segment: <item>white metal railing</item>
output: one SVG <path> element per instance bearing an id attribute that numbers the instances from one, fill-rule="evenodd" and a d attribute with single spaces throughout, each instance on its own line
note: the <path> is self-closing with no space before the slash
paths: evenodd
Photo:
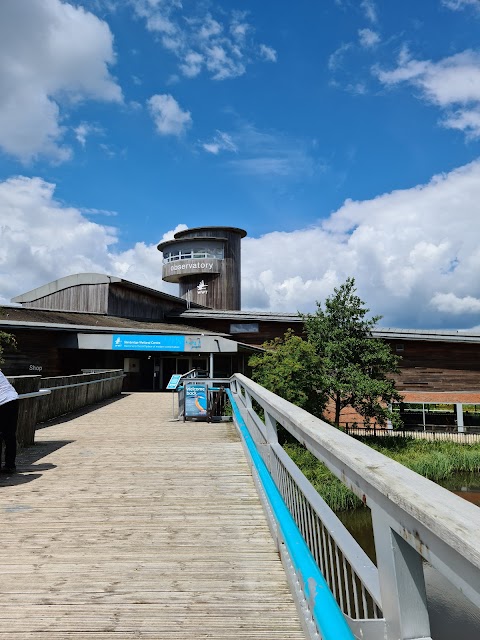
<path id="1" fill-rule="evenodd" d="M 170 253 L 164 254 L 163 264 L 167 264 L 173 261 L 183 260 L 190 259 L 210 259 L 223 260 L 224 256 L 223 251 L 218 252 L 210 251 L 181 251 L 183 252 Z"/>
<path id="2" fill-rule="evenodd" d="M 429 640 L 430 628 L 422 560 L 427 561 L 480 608 L 480 509 L 272 393 L 239 373 L 231 378 L 232 399 L 273 480 L 355 636 L 367 640 Z M 281 425 L 321 461 L 371 509 L 377 559 L 377 567 L 373 564 L 278 443 L 276 425 Z"/>
<path id="3" fill-rule="evenodd" d="M 52 390 L 48 389 L 41 389 L 38 391 L 26 393 L 21 393 L 18 395 L 18 399 L 25 399 L 37 397 L 43 397 L 50 394 Z"/>

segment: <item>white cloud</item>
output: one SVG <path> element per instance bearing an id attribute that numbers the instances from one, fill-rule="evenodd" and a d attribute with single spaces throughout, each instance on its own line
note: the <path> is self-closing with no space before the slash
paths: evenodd
<path id="1" fill-rule="evenodd" d="M 457 315 L 469 314 L 471 313 L 480 314 L 480 299 L 469 296 L 459 297 L 453 293 L 448 293 L 444 294 L 438 293 L 432 297 L 431 304 L 439 311 Z"/>
<path id="2" fill-rule="evenodd" d="M 76 138 L 80 145 L 85 149 L 87 138 L 88 136 L 94 134 L 103 134 L 103 129 L 95 125 L 83 122 L 73 129 Z"/>
<path id="3" fill-rule="evenodd" d="M 264 44 L 258 45 L 254 38 L 254 28 L 247 20 L 247 12 L 221 10 L 218 16 L 213 16 L 211 12 L 205 12 L 201 3 L 193 3 L 188 14 L 181 2 L 174 0 L 130 0 L 138 16 L 145 20 L 147 28 L 150 32 L 156 34 L 162 46 L 178 59 L 180 72 L 186 77 L 191 78 L 198 76 L 202 71 L 207 71 L 215 81 L 241 76 L 246 72 L 247 66 L 257 61 L 276 62 L 276 50 Z"/>
<path id="4" fill-rule="evenodd" d="M 362 0 L 360 5 L 367 19 L 372 23 L 376 23 L 378 19 L 375 5 L 374 0 Z"/>
<path id="5" fill-rule="evenodd" d="M 397 68 L 387 71 L 376 68 L 374 72 L 382 83 L 391 86 L 406 82 L 413 85 L 421 90 L 424 97 L 428 102 L 447 110 L 446 116 L 441 122 L 443 126 L 461 130 L 471 137 L 480 137 L 480 54 L 470 50 L 459 53 L 436 62 L 428 60 L 414 60 L 405 47 L 400 54 Z"/>
<path id="6" fill-rule="evenodd" d="M 90 99 L 117 102 L 122 100 L 121 89 L 109 72 L 109 66 L 115 63 L 112 34 L 106 23 L 80 7 L 58 0 L 43 0 L 37 3 L 26 0 L 3 0 L 0 4 L 0 149 L 26 163 L 42 154 L 56 161 L 65 161 L 72 152 L 62 143 L 65 130 L 61 123 L 69 104 Z"/>
<path id="7" fill-rule="evenodd" d="M 267 61 L 272 62 L 276 62 L 277 60 L 277 54 L 276 50 L 271 47 L 267 46 L 268 45 L 261 44 L 260 47 L 260 53 L 263 58 Z"/>
<path id="8" fill-rule="evenodd" d="M 358 31 L 360 45 L 364 48 L 373 48 L 378 45 L 381 39 L 378 33 L 368 28 L 365 28 Z"/>
<path id="9" fill-rule="evenodd" d="M 262 131 L 250 124 L 245 123 L 228 133 L 217 131 L 213 140 L 202 143 L 203 149 L 210 154 L 219 155 L 221 151 L 236 153 L 235 158 L 226 161 L 226 166 L 235 172 L 242 174 L 260 177 L 271 177 L 295 179 L 300 177 L 311 176 L 318 170 L 322 169 L 313 157 L 311 146 L 306 141 L 289 136 L 276 131 Z"/>
<path id="10" fill-rule="evenodd" d="M 198 53 L 194 52 L 188 52 L 184 58 L 184 62 L 180 65 L 180 69 L 185 76 L 191 78 L 196 76 L 201 73 L 202 67 L 205 61 L 204 56 Z"/>
<path id="11" fill-rule="evenodd" d="M 442 0 L 442 4 L 448 8 L 454 10 L 461 10 L 466 8 L 471 7 L 475 9 L 480 10 L 480 0 Z"/>
<path id="12" fill-rule="evenodd" d="M 257 239 L 247 237 L 243 242 L 243 304 L 246 309 L 261 306 L 266 309 L 286 311 L 312 310 L 315 299 L 322 299 L 349 276 L 355 276 L 360 294 L 374 312 L 385 315 L 383 325 L 413 327 L 455 327 L 479 324 L 480 310 L 472 300 L 480 300 L 480 282 L 478 278 L 480 263 L 478 204 L 480 200 L 480 160 L 448 174 L 436 176 L 427 184 L 382 195 L 374 199 L 360 202 L 348 201 L 326 220 L 311 228 L 289 232 L 274 232 Z M 460 315 L 468 311 L 469 317 Z"/>
<path id="13" fill-rule="evenodd" d="M 212 141 L 202 144 L 203 149 L 212 154 L 217 155 L 221 152 L 219 151 L 237 152 L 238 148 L 234 142 L 232 136 L 227 133 L 217 130 L 216 134 Z"/>
<path id="14" fill-rule="evenodd" d="M 117 211 L 101 209 L 93 208 L 82 208 L 78 210 L 83 214 L 88 215 L 98 215 L 110 217 L 111 216 L 117 216 L 118 212 Z"/>
<path id="15" fill-rule="evenodd" d="M 158 94 L 151 97 L 148 101 L 148 108 L 154 120 L 157 130 L 160 135 L 172 135 L 179 136 L 185 133 L 186 129 L 191 125 L 192 121 L 190 112 L 182 110 L 177 101 L 169 94 Z"/>
<path id="16" fill-rule="evenodd" d="M 291 312 L 314 310 L 315 299 L 322 300 L 349 276 L 355 276 L 360 295 L 374 312 L 384 315 L 383 326 L 435 328 L 439 327 L 462 328 L 480 325 L 480 259 L 478 205 L 480 198 L 480 164 L 479 160 L 449 173 L 433 177 L 428 184 L 384 194 L 367 201 L 346 201 L 342 207 L 312 227 L 288 232 L 271 232 L 260 238 L 245 237 L 242 252 L 243 307 Z M 116 249 L 119 230 L 90 221 L 83 212 L 54 200 L 54 186 L 39 178 L 15 177 L 0 183 L 0 295 L 3 301 L 39 285 L 71 273 L 86 271 L 104 272 L 173 293 L 179 290 L 161 283 L 161 256 L 155 243 L 141 242 L 124 251 Z M 162 238 L 170 239 L 176 231 L 187 227 L 180 225 Z"/>
<path id="17" fill-rule="evenodd" d="M 336 71 L 340 69 L 343 65 L 345 54 L 353 47 L 352 43 L 343 43 L 328 57 L 328 68 L 332 71 Z"/>
<path id="18" fill-rule="evenodd" d="M 8 303 L 12 297 L 59 277 L 78 272 L 97 272 L 115 275 L 159 289 L 168 290 L 174 294 L 177 290 L 161 282 L 162 255 L 156 248 L 156 244 L 137 243 L 133 248 L 123 252 L 115 250 L 119 233 L 115 227 L 102 225 L 87 219 L 86 214 L 112 215 L 116 212 L 91 209 L 82 210 L 67 206 L 54 198 L 55 186 L 39 178 L 31 178 L 19 176 L 0 182 L 0 235 L 2 239 L 0 246 L 0 303 Z M 186 229 L 186 225 L 178 225 L 175 230 L 167 233 L 159 241 L 171 238 L 176 231 Z"/>

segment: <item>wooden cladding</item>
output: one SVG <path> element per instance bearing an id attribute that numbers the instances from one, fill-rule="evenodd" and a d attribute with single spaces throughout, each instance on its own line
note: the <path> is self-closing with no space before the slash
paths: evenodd
<path id="1" fill-rule="evenodd" d="M 94 313 L 107 313 L 108 295 L 108 284 L 82 284 L 66 288 L 33 301 L 23 304 L 24 307 L 29 308 L 61 310 L 80 311 Z"/>
<path id="2" fill-rule="evenodd" d="M 219 310 L 241 310 L 241 238 L 246 234 L 242 230 L 224 227 L 214 228 L 209 227 L 178 232 L 173 241 L 159 245 L 160 250 L 172 251 L 177 243 L 184 249 L 190 248 L 193 256 L 195 252 L 195 247 L 202 247 L 206 239 L 221 241 L 223 246 L 223 259 L 180 259 L 164 265 L 163 271 L 165 279 L 178 281 L 180 286 L 180 296 L 188 302 Z"/>

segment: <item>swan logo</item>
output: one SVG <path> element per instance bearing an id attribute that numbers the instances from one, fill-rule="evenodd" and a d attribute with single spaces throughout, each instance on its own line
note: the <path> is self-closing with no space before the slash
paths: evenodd
<path id="1" fill-rule="evenodd" d="M 202 295 L 206 295 L 207 294 L 208 286 L 209 285 L 205 284 L 204 280 L 201 280 L 199 284 L 197 286 L 197 290 L 198 294 Z"/>

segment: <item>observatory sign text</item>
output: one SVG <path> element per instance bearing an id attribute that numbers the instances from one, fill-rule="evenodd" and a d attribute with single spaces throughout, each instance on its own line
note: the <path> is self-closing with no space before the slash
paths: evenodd
<path id="1" fill-rule="evenodd" d="M 163 265 L 163 272 L 162 276 L 164 280 L 171 282 L 177 282 L 182 278 L 188 275 L 212 274 L 216 274 L 220 273 L 221 265 L 221 261 L 216 259 L 189 259 L 170 262 Z"/>

